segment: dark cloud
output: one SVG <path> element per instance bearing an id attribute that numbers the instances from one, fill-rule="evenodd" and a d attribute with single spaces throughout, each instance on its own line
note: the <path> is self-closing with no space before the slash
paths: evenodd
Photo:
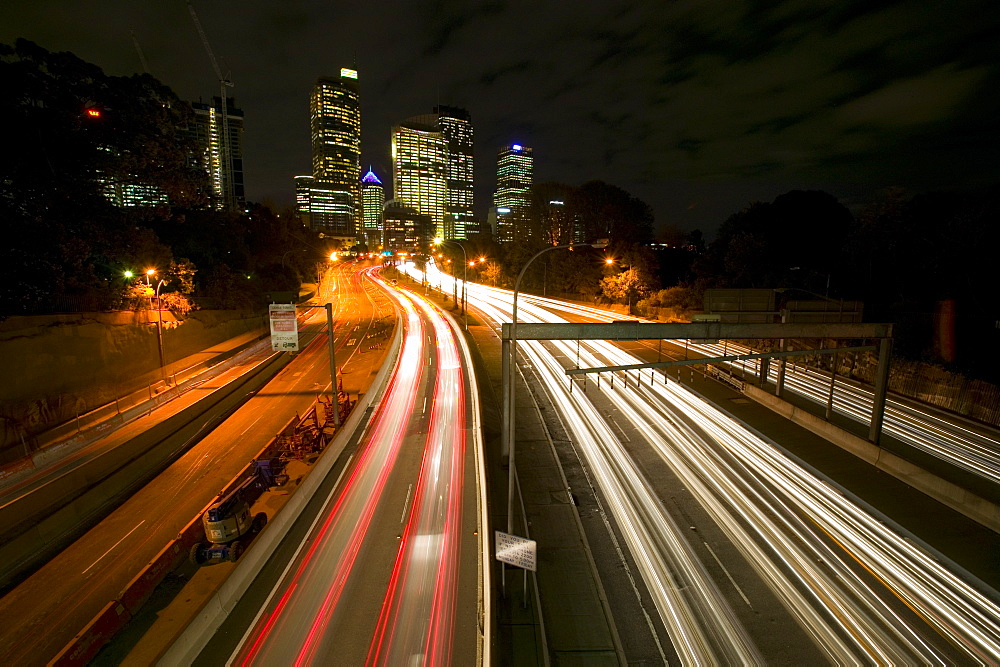
<path id="1" fill-rule="evenodd" d="M 302 0 L 277 3 L 249 0 L 238 5 L 201 2 L 197 9 L 212 45 L 234 81 L 237 100 L 246 113 L 246 161 L 249 196 L 291 202 L 291 176 L 309 171 L 307 92 L 316 77 L 357 62 L 362 84 L 364 161 L 389 177 L 389 131 L 393 123 L 442 103 L 468 107 L 477 131 L 477 198 L 482 208 L 488 204 L 496 146 L 516 140 L 535 147 L 537 178 L 577 183 L 596 177 L 610 181 L 651 202 L 661 222 L 712 227 L 751 199 L 770 199 L 788 189 L 825 187 L 847 201 L 884 186 L 947 187 L 997 180 L 998 112 L 1000 5 L 983 0 L 949 3 L 928 0 L 888 3 L 863 0 L 817 3 L 812 0 L 683 0 L 649 3 L 592 0 L 573 3 L 546 1 L 332 3 Z M 129 30 L 133 28 L 153 73 L 189 100 L 218 94 L 216 80 L 184 4 L 7 0 L 0 9 L 0 42 L 23 36 L 51 50 L 69 50 L 117 75 L 140 70 Z"/>

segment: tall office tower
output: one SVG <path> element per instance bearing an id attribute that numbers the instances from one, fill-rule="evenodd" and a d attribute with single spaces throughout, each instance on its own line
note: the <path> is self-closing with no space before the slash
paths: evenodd
<path id="1" fill-rule="evenodd" d="M 434 113 L 409 118 L 392 129 L 392 155 L 394 170 L 394 196 L 403 206 L 415 209 L 418 213 L 431 217 L 435 236 L 444 234 L 444 223 L 448 199 L 447 175 L 448 169 L 448 146 L 438 125 L 438 117 Z"/>
<path id="2" fill-rule="evenodd" d="M 313 176 L 307 175 L 294 176 L 295 186 L 295 211 L 300 217 L 305 226 L 311 227 L 310 220 L 310 205 L 311 189 L 315 180 Z"/>
<path id="3" fill-rule="evenodd" d="M 366 243 L 370 252 L 383 245 L 382 233 L 383 229 L 383 211 L 385 203 L 385 198 L 383 185 L 371 168 L 361 180 L 361 188 L 363 204 L 363 230 Z"/>
<path id="4" fill-rule="evenodd" d="M 474 193 L 473 181 L 474 151 L 474 138 L 471 116 L 466 109 L 446 106 L 437 106 L 434 110 L 438 117 L 438 125 L 447 144 L 448 154 L 447 186 L 448 196 L 442 237 L 448 239 L 462 239 L 467 238 L 473 219 Z"/>
<path id="5" fill-rule="evenodd" d="M 326 233 L 343 236 L 357 234 L 362 226 L 363 210 L 360 192 L 360 152 L 361 126 L 358 76 L 355 70 L 342 67 L 339 77 L 320 77 L 312 90 L 310 101 L 310 122 L 314 188 L 323 191 L 318 197 L 324 205 L 318 210 L 314 206 L 311 211 L 311 228 Z"/>
<path id="6" fill-rule="evenodd" d="M 313 182 L 309 192 L 309 210 L 310 228 L 324 234 L 328 238 L 338 239 L 342 245 L 350 247 L 356 244 L 360 225 L 356 228 L 353 223 L 355 216 L 354 200 L 349 192 L 344 190 L 342 186 L 317 180 Z"/>
<path id="7" fill-rule="evenodd" d="M 499 213 L 504 213 L 503 217 L 497 217 L 496 238 L 500 241 L 513 241 L 516 226 L 526 217 L 529 204 L 530 188 L 532 184 L 533 160 L 533 149 L 516 143 L 499 148 L 497 162 L 497 187 L 494 197 L 494 205 Z"/>
<path id="8" fill-rule="evenodd" d="M 413 208 L 403 205 L 399 200 L 393 199 L 386 203 L 384 211 L 384 247 L 393 251 L 403 251 L 413 253 L 427 253 L 434 229 L 434 224 L 430 216 L 422 214 Z"/>
<path id="9" fill-rule="evenodd" d="M 209 174 L 212 191 L 211 195 L 212 207 L 218 210 L 243 210 L 245 206 L 242 148 L 242 137 L 244 125 L 244 112 L 236 107 L 234 98 L 226 98 L 226 122 L 223 123 L 222 97 L 213 97 L 212 105 L 200 101 L 192 103 L 195 122 L 191 130 L 199 147 L 199 154 L 195 158 Z M 224 126 L 228 128 L 229 140 L 224 142 Z"/>

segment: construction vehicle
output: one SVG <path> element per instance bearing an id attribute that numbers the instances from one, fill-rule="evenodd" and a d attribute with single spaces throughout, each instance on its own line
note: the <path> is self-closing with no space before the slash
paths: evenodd
<path id="1" fill-rule="evenodd" d="M 266 485 L 255 467 L 253 474 L 227 494 L 219 499 L 205 511 L 202 517 L 207 542 L 192 545 L 189 556 L 192 563 L 202 565 L 211 562 L 236 561 L 240 556 L 248 543 L 263 529 L 267 521 L 267 515 L 262 512 L 251 517 L 251 508 L 253 503 L 261 494 Z"/>

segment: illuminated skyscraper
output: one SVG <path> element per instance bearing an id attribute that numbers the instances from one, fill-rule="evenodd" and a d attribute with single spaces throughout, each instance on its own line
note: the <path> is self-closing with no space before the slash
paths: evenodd
<path id="1" fill-rule="evenodd" d="M 411 207 L 404 206 L 397 200 L 393 199 L 386 204 L 384 211 L 384 247 L 393 251 L 404 251 L 418 253 L 427 252 L 433 233 L 433 223 L 430 216 L 421 214 Z"/>
<path id="2" fill-rule="evenodd" d="M 527 208 L 529 201 L 529 191 L 532 184 L 533 162 L 533 149 L 516 143 L 499 149 L 497 161 L 497 187 L 494 199 L 494 206 L 504 208 L 508 208 L 515 212 Z"/>
<path id="3" fill-rule="evenodd" d="M 227 98 L 226 105 L 227 124 L 222 122 L 222 97 L 214 97 L 211 105 L 200 101 L 191 103 L 194 113 L 194 125 L 191 129 L 199 148 L 197 160 L 209 174 L 212 207 L 218 210 L 244 210 L 245 204 L 242 152 L 242 140 L 244 112 L 236 107 L 234 98 Z M 228 126 L 229 142 L 223 141 L 223 125 Z"/>
<path id="4" fill-rule="evenodd" d="M 438 118 L 435 113 L 409 118 L 392 129 L 392 154 L 394 173 L 393 194 L 402 206 L 411 208 L 431 219 L 435 235 L 442 236 L 448 200 L 448 145 L 438 125 Z"/>
<path id="5" fill-rule="evenodd" d="M 310 211 L 310 203 L 311 189 L 315 180 L 313 176 L 307 175 L 294 176 L 295 186 L 295 209 L 306 226 L 310 226 L 310 221 L 309 217 Z"/>
<path id="6" fill-rule="evenodd" d="M 498 212 L 504 212 L 503 216 L 497 218 L 496 238 L 500 241 L 513 241 L 514 228 L 527 214 L 533 170 L 533 149 L 516 143 L 499 149 L 497 161 L 497 187 L 494 197 L 494 205 Z"/>
<path id="7" fill-rule="evenodd" d="M 364 222 L 363 230 L 365 240 L 370 252 L 375 250 L 384 243 L 382 239 L 383 225 L 383 211 L 385 203 L 384 189 L 382 183 L 371 168 L 361 180 L 361 188 L 364 212 L 363 217 Z"/>
<path id="8" fill-rule="evenodd" d="M 471 116 L 467 110 L 455 107 L 439 106 L 434 109 L 438 117 L 438 126 L 447 144 L 448 156 L 447 183 L 448 192 L 444 225 L 441 236 L 447 239 L 462 239 L 467 237 L 467 228 L 473 220 L 474 189 L 473 184 L 474 148 L 474 139 Z"/>
<path id="9" fill-rule="evenodd" d="M 313 200 L 310 213 L 311 228 L 331 234 L 346 236 L 356 234 L 361 230 L 363 210 L 360 192 L 360 151 L 361 127 L 359 89 L 357 73 L 354 69 L 342 68 L 339 77 L 320 77 L 313 89 L 310 99 L 310 124 L 312 145 L 313 189 L 321 191 Z"/>

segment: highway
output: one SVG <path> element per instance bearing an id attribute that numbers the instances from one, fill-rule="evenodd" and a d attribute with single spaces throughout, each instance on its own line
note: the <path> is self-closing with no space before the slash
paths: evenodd
<path id="1" fill-rule="evenodd" d="M 116 510 L 0 599 L 0 664 L 43 664 L 57 653 L 152 557 L 190 521 L 297 412 L 303 413 L 330 383 L 328 355 L 324 344 L 325 312 L 313 310 L 305 325 L 301 342 L 306 348 L 267 385 L 228 418 L 170 464 L 162 473 L 120 505 Z M 346 275 L 334 275 L 325 295 L 338 297 L 340 323 L 347 325 L 338 330 L 339 364 L 349 364 L 361 338 L 379 323 L 378 313 L 370 295 L 351 289 L 361 283 L 350 277 L 355 269 L 345 266 Z"/>
<path id="2" fill-rule="evenodd" d="M 469 374 L 469 348 L 440 309 L 413 292 L 381 282 L 403 314 L 403 345 L 387 389 L 349 462 L 316 515 L 299 519 L 307 524 L 305 540 L 293 535 L 298 544 L 292 560 L 270 562 L 252 587 L 269 591 L 263 605 L 241 601 L 194 664 L 479 664 L 489 659 L 483 628 L 489 626 L 488 581 L 484 582 L 482 527 L 481 452 L 476 384 Z"/>
<path id="3" fill-rule="evenodd" d="M 756 603 L 735 584 L 735 579 L 707 566 L 697 534 L 679 529 L 686 518 L 673 516 L 668 492 L 651 484 L 649 463 L 639 464 L 624 444 L 641 440 L 699 504 L 752 571 L 825 659 L 838 663 L 934 663 L 995 662 L 1000 659 L 1000 606 L 934 556 L 881 522 L 879 518 L 788 458 L 779 448 L 763 440 L 660 373 L 645 372 L 645 382 L 639 386 L 639 372 L 588 380 L 587 388 L 566 378 L 565 368 L 641 363 L 638 359 L 605 342 L 567 342 L 521 342 L 522 370 L 542 383 L 571 435 L 572 445 L 598 486 L 605 506 L 622 537 L 669 640 L 662 659 L 704 663 L 767 662 L 757 646 L 765 642 L 747 609 Z M 607 313 L 522 294 L 519 300 L 523 321 L 565 321 L 553 311 L 573 311 L 574 315 L 609 320 Z M 469 302 L 495 327 L 510 317 L 510 292 L 468 284 Z M 429 273 L 432 284 L 442 279 L 447 293 L 452 279 Z"/>
<path id="4" fill-rule="evenodd" d="M 903 402 L 890 396 L 887 401 L 884 425 L 884 432 L 951 465 L 976 475 L 993 484 L 1000 483 L 1000 440 L 986 429 L 974 425 L 968 420 L 947 418 L 939 411 L 920 406 L 914 402 Z M 864 424 L 870 423 L 873 400 L 871 390 L 841 377 L 834 390 L 834 411 Z M 797 364 L 787 364 L 785 375 L 785 388 L 824 406 L 829 397 L 830 374 Z M 705 345 L 692 341 L 690 348 L 695 354 L 722 356 L 722 345 Z M 727 349 L 729 354 L 749 354 L 750 349 L 728 342 Z M 746 360 L 747 372 L 758 373 L 758 360 Z M 768 381 L 776 381 L 777 364 L 771 363 L 768 372 Z M 728 362 L 732 368 L 739 369 L 743 362 Z"/>
<path id="5" fill-rule="evenodd" d="M 952 416 L 912 401 L 902 401 L 890 395 L 887 400 L 883 428 L 884 433 L 912 446 L 950 465 L 975 475 L 992 484 L 1000 484 L 1000 441 L 995 430 L 982 427 L 969 420 Z M 830 373 L 789 362 L 785 367 L 785 388 L 818 404 L 827 405 L 830 389 Z M 839 376 L 835 387 L 833 401 L 834 411 L 862 424 L 870 423 L 873 398 L 869 388 Z M 708 344 L 697 341 L 686 341 L 690 357 L 749 354 L 757 352 L 729 340 L 724 344 Z M 551 300 L 542 300 L 548 307 L 569 317 L 608 322 L 621 318 L 602 310 Z M 759 374 L 759 360 L 752 359 L 743 361 L 720 362 L 741 374 L 745 368 L 748 375 Z M 767 381 L 776 382 L 777 363 L 770 363 Z M 663 341 L 672 345 L 682 345 L 684 341 Z M 538 298 L 526 294 L 528 299 Z"/>

